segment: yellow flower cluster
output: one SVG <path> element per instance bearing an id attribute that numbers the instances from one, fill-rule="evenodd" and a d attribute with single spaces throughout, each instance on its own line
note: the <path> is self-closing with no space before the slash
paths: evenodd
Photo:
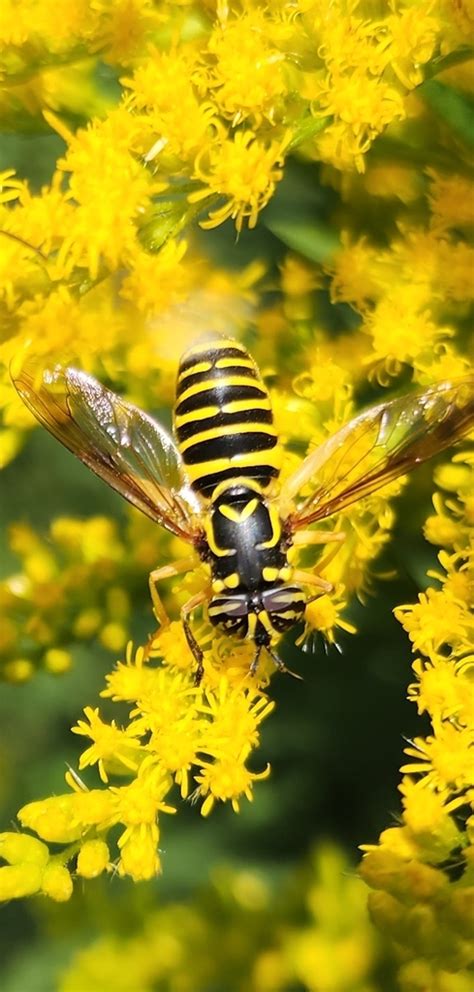
<path id="1" fill-rule="evenodd" d="M 204 620 L 195 634 L 204 650 L 204 677 L 199 689 L 194 684 L 195 661 L 188 647 L 181 624 L 174 622 L 154 635 L 145 648 L 127 649 L 126 659 L 108 677 L 104 697 L 131 707 L 128 720 L 122 727 L 102 717 L 97 707 L 89 706 L 73 731 L 89 741 L 79 761 L 79 773 L 96 764 L 102 787 L 89 789 L 71 772 L 66 776 L 72 792 L 28 804 L 18 813 L 22 825 L 36 832 L 42 841 L 64 845 L 63 867 L 77 859 L 77 874 L 88 861 L 82 849 L 108 851 L 100 864 L 100 871 L 113 868 L 136 879 L 150 878 L 160 870 L 158 819 L 163 812 L 171 813 L 171 790 L 177 785 L 182 798 L 201 802 L 201 815 L 208 816 L 216 802 L 229 802 L 237 813 L 242 798 L 252 799 L 253 782 L 269 775 L 268 766 L 254 772 L 249 765 L 260 738 L 259 726 L 275 706 L 266 692 L 274 667 L 270 657 L 261 660 L 257 681 L 249 671 L 255 648 L 219 635 Z M 22 612 L 11 620 L 12 645 L 26 633 L 35 638 L 50 671 L 72 641 L 95 636 L 110 650 L 119 651 L 127 630 L 131 590 L 165 554 L 171 555 L 171 543 L 158 528 L 133 514 L 132 525 L 124 538 L 108 518 L 93 518 L 84 522 L 62 517 L 53 522 L 49 543 L 41 542 L 29 528 L 17 526 L 13 531 L 13 547 L 23 555 L 23 574 L 4 581 L 9 606 L 18 596 Z M 330 525 L 346 533 L 345 546 L 330 542 L 317 566 L 334 584 L 334 592 L 321 596 L 308 606 L 304 639 L 313 632 L 333 644 L 339 631 L 354 632 L 355 628 L 343 618 L 348 598 L 355 591 L 362 597 L 370 585 L 370 565 L 389 536 L 394 517 L 388 499 L 400 488 L 397 482 L 339 515 Z M 328 358 L 323 366 L 323 345 L 315 356 L 322 380 L 311 367 L 295 379 L 295 394 L 277 394 L 275 407 L 279 426 L 288 443 L 301 442 L 303 419 L 294 417 L 294 403 L 305 413 L 307 438 L 315 445 L 348 418 L 354 406 L 348 371 Z M 206 577 L 201 566 L 173 590 L 174 608 L 204 585 Z M 107 848 L 109 832 L 120 824 L 119 850 Z M 21 678 L 19 659 L 7 666 L 6 676 Z"/>
<path id="2" fill-rule="evenodd" d="M 380 956 L 377 935 L 371 927 L 365 912 L 366 888 L 337 848 L 324 846 L 314 851 L 310 862 L 279 884 L 270 885 L 262 874 L 251 869 L 236 871 L 222 868 L 215 872 L 212 884 L 206 886 L 198 902 L 165 904 L 148 915 L 145 923 L 125 936 L 106 932 L 77 952 L 58 978 L 58 992 L 74 992 L 79 989 L 95 992 L 118 987 L 125 992 L 150 992 L 158 986 L 164 989 L 190 989 L 224 988 L 230 992 L 281 992 L 300 985 L 310 992 L 366 992 L 377 987 L 374 983 Z"/>
<path id="3" fill-rule="evenodd" d="M 417 380 L 422 383 L 463 375 L 469 367 L 468 360 L 459 355 L 452 342 L 473 298 L 473 281 L 474 251 L 467 237 L 460 237 L 460 232 L 467 232 L 472 222 L 472 205 L 474 198 L 474 183 L 460 174 L 452 174 L 448 179 L 431 169 L 428 175 L 427 199 L 430 210 L 428 223 L 417 226 L 399 220 L 399 232 L 387 248 L 380 248 L 363 237 L 354 241 L 348 232 L 343 235 L 343 247 L 330 266 L 332 300 L 349 303 L 361 313 L 363 331 L 369 339 L 369 350 L 363 358 L 363 365 L 383 383 L 409 365 L 414 368 Z M 379 169 L 379 195 L 383 196 L 391 189 L 387 184 L 388 176 Z"/>
<path id="4" fill-rule="evenodd" d="M 60 26 L 51 0 L 5 1 L 0 12 L 0 112 L 3 120 L 39 122 L 64 143 L 50 182 L 36 193 L 9 168 L 0 174 L 1 465 L 13 459 L 31 419 L 8 382 L 8 363 L 30 347 L 40 361 L 72 362 L 97 373 L 144 408 L 171 403 L 178 356 L 201 329 L 238 333 L 254 321 L 255 356 L 272 388 L 277 426 L 288 451 L 283 473 L 288 475 L 301 455 L 346 422 L 366 399 L 403 372 L 421 384 L 464 374 L 463 337 L 472 291 L 473 248 L 469 243 L 474 189 L 462 147 L 455 165 L 441 126 L 426 164 L 413 134 L 430 125 L 423 80 L 466 59 L 470 4 L 435 0 L 378 4 L 356 0 L 254 2 L 157 4 L 144 0 L 101 0 L 63 4 Z M 264 661 L 257 682 L 248 674 L 252 648 L 216 636 L 204 620 L 198 634 L 204 649 L 204 678 L 199 688 L 194 685 L 193 661 L 180 625 L 173 624 L 127 655 L 107 678 L 105 716 L 91 704 L 73 731 L 87 740 L 78 772 L 97 766 L 99 783 L 90 789 L 74 771 L 67 774 L 71 792 L 30 803 L 19 812 L 20 824 L 38 835 L 0 834 L 0 897 L 6 899 L 39 892 L 64 901 L 72 892 L 72 872 L 85 879 L 115 870 L 138 881 L 160 871 L 161 815 L 174 813 L 175 795 L 198 802 L 205 817 L 218 802 L 229 802 L 235 811 L 269 769 L 252 763 L 262 723 L 274 706 L 266 691 L 273 669 Z M 456 821 L 467 791 L 472 730 L 469 713 L 468 523 L 472 523 L 472 502 L 466 482 L 467 464 L 462 459 L 444 473 L 425 536 L 440 546 L 441 588 L 426 591 L 415 606 L 398 608 L 418 654 L 410 695 L 432 718 L 433 734 L 410 745 L 405 772 L 423 777 L 404 780 L 404 826 L 384 834 L 380 849 L 367 855 L 364 871 L 377 892 L 371 904 L 374 917 L 411 956 L 402 975 L 407 988 L 430 988 L 432 960 L 448 974 L 466 961 L 465 928 L 468 874 L 450 884 L 441 866 L 470 856 L 466 829 Z M 171 542 L 145 521 L 124 533 L 107 518 L 58 519 L 45 540 L 20 523 L 11 529 L 11 548 L 21 558 L 21 570 L 0 583 L 0 604 L 8 615 L 0 641 L 5 676 L 18 682 L 32 675 L 34 656 L 52 673 L 66 670 L 74 641 L 95 636 L 116 655 L 124 650 L 136 583 L 171 550 Z M 191 230 L 198 218 L 204 231 L 232 218 L 238 231 L 253 226 L 283 179 L 287 159 L 296 152 L 311 163 L 324 162 L 323 181 L 337 189 L 337 207 L 329 220 L 333 237 L 321 245 L 289 225 L 281 239 L 307 256 L 288 254 L 281 264 L 280 282 L 257 260 L 238 273 L 211 264 Z M 390 500 L 404 484 L 398 481 L 331 520 L 331 527 L 346 534 L 342 550 L 329 544 L 318 562 L 305 550 L 303 564 L 322 570 L 335 589 L 308 605 L 306 636 L 314 632 L 331 643 L 354 627 L 344 618 L 349 597 L 370 592 L 372 563 L 389 538 L 394 518 Z M 311 976 L 316 961 L 331 988 L 331 970 L 310 924 L 307 935 L 289 940 L 285 967 L 270 952 L 257 962 L 258 988 L 272 987 L 272 974 L 317 988 Z M 199 571 L 171 592 L 175 607 L 204 581 Z M 448 947 L 433 944 L 436 926 L 462 929 Z M 129 708 L 128 718 L 108 719 L 113 702 Z M 347 988 L 343 954 L 337 950 L 341 988 Z M 343 228 L 340 251 L 334 250 L 336 225 Z M 328 319 L 327 289 L 337 316 Z"/>
<path id="5" fill-rule="evenodd" d="M 104 787 L 88 790 L 76 773 L 69 772 L 67 777 L 73 792 L 28 804 L 18 814 L 22 825 L 34 831 L 46 842 L 67 845 L 60 858 L 63 868 L 77 856 L 77 874 L 90 878 L 111 867 L 107 837 L 110 830 L 120 824 L 118 871 L 137 880 L 153 877 L 160 871 L 159 843 L 159 815 L 175 811 L 166 798 L 175 782 L 185 800 L 194 784 L 193 801 L 202 800 L 201 812 L 206 817 L 217 800 L 230 801 L 237 812 L 242 795 L 252 799 L 252 782 L 268 775 L 268 768 L 256 774 L 246 767 L 250 752 L 259 742 L 259 725 L 275 706 L 248 675 L 250 655 L 246 646 L 239 652 L 231 651 L 226 641 L 212 643 L 205 655 L 206 674 L 205 689 L 194 685 L 194 660 L 187 646 L 180 624 L 175 624 L 134 653 L 130 644 L 125 659 L 107 679 L 107 687 L 101 695 L 132 707 L 129 722 L 125 729 L 103 721 L 98 710 L 88 706 L 73 732 L 92 740 L 79 761 L 80 770 L 96 764 Z M 24 895 L 25 877 L 30 875 L 30 859 L 22 856 L 21 838 L 19 834 L 15 857 L 17 896 Z M 9 899 L 15 895 L 12 873 L 0 871 L 0 895 Z M 130 780 L 126 785 L 109 785 L 109 775 Z M 38 874 L 37 885 L 31 891 L 43 890 L 42 876 Z M 152 660 L 161 657 L 164 664 L 156 667 Z M 9 835 L 3 835 L 8 851 Z"/>
<path id="6" fill-rule="evenodd" d="M 123 650 L 130 636 L 130 616 L 144 590 L 143 578 L 166 553 L 167 535 L 145 518 L 132 511 L 127 526 L 119 529 L 117 522 L 106 516 L 94 516 L 87 519 L 60 517 L 54 519 L 46 536 L 42 537 L 28 524 L 11 525 L 9 536 L 10 549 L 20 559 L 21 567 L 0 581 L 1 630 L 0 635 L 0 664 L 3 678 L 12 682 L 24 681 L 32 676 L 39 665 L 53 674 L 62 674 L 71 665 L 70 644 L 97 638 L 104 647 L 114 653 Z"/>
<path id="7" fill-rule="evenodd" d="M 79 762 L 79 772 L 96 764 L 104 788 L 86 789 L 77 777 L 67 776 L 74 792 L 29 804 L 18 813 L 22 825 L 36 832 L 43 841 L 65 845 L 61 861 L 63 873 L 77 859 L 77 874 L 86 878 L 117 865 L 119 872 L 139 879 L 151 877 L 160 869 L 158 816 L 175 811 L 169 804 L 169 794 L 176 783 L 183 798 L 200 799 L 202 815 L 208 815 L 216 801 L 229 801 L 237 812 L 242 797 L 252 798 L 252 782 L 267 775 L 269 769 L 252 772 L 247 761 L 259 742 L 259 725 L 274 707 L 264 690 L 273 666 L 267 660 L 258 687 L 249 674 L 252 645 L 237 646 L 204 627 L 199 631 L 199 642 L 205 645 L 203 685 L 197 690 L 193 678 L 194 662 L 179 624 L 174 623 L 154 637 L 146 649 L 128 650 L 126 660 L 108 677 L 103 696 L 132 706 L 129 720 L 123 728 L 102 719 L 97 708 L 87 707 L 74 732 L 91 740 Z M 115 651 L 125 635 L 128 606 L 127 592 L 136 568 L 147 571 L 160 556 L 160 531 L 141 518 L 135 519 L 125 544 L 109 520 L 95 517 L 85 523 L 59 518 L 52 526 L 51 537 L 62 557 L 58 558 L 26 528 L 15 528 L 13 546 L 24 554 L 23 592 L 30 583 L 28 606 L 33 608 L 29 623 L 38 641 L 57 638 L 45 654 L 45 664 L 66 653 L 58 650 L 65 638 L 89 637 L 97 631 L 103 643 Z M 330 550 L 324 558 L 325 572 L 335 584 L 335 593 L 319 597 L 307 610 L 307 626 L 333 642 L 338 628 L 354 630 L 341 616 L 349 592 L 366 592 L 371 562 L 387 539 L 394 518 L 387 499 L 398 488 L 391 485 L 385 494 L 378 494 L 342 514 L 332 525 L 346 531 L 346 544 L 336 557 Z M 293 406 L 296 401 L 307 416 L 306 432 L 315 444 L 347 419 L 352 411 L 352 394 L 348 371 L 328 358 L 323 362 L 324 349 L 320 346 L 312 369 L 295 379 L 296 397 L 279 398 L 276 404 L 279 426 L 289 442 L 301 439 L 303 419 L 294 420 Z M 108 849 L 108 832 L 120 824 L 118 855 Z M 16 863 L 17 895 L 24 894 L 20 865 Z M 187 597 L 191 590 L 186 584 L 175 592 L 175 601 Z M 6 893 L 15 895 L 9 872 Z M 129 780 L 126 786 L 115 784 L 116 778 Z M 15 590 L 14 576 L 4 586 Z M 28 861 L 22 865 L 26 877 L 30 870 Z M 65 604 L 58 614 L 57 597 Z M 65 568 L 64 554 L 72 557 Z"/>
<path id="8" fill-rule="evenodd" d="M 213 227 L 232 217 L 238 231 L 247 223 L 252 228 L 282 178 L 287 157 L 298 148 L 304 156 L 325 161 L 348 176 L 354 168 L 363 171 L 371 142 L 389 126 L 424 111 L 421 103 L 413 110 L 410 93 L 429 74 L 467 58 L 465 40 L 469 11 L 438 0 L 408 3 L 395 0 L 382 12 L 367 0 L 280 1 L 267 7 L 245 0 L 232 7 L 204 2 L 156 5 L 144 0 L 63 3 L 59 26 L 51 0 L 4 0 L 0 14 L 0 115 L 15 130 L 47 127 L 50 137 L 57 132 L 66 145 L 49 184 L 36 193 L 7 170 L 0 175 L 0 303 L 5 334 L 0 342 L 0 364 L 4 367 L 28 345 L 39 353 L 94 369 L 97 319 L 101 321 L 101 365 L 115 379 L 125 366 L 130 390 L 130 373 L 163 368 L 154 345 L 157 321 L 189 299 L 207 328 L 212 307 L 194 296 L 206 281 L 205 262 L 175 238 L 200 214 L 202 227 Z M 404 327 L 393 360 L 399 363 L 410 350 L 408 339 L 419 337 L 426 347 L 449 336 L 449 328 L 435 328 L 424 299 L 406 299 L 397 307 L 396 288 L 389 301 L 380 301 L 368 328 L 379 356 L 385 323 Z M 11 397 L 5 370 L 0 383 L 3 429 L 0 434 L 0 465 L 15 456 L 28 418 Z M 472 256 L 461 252 L 455 266 L 441 265 L 459 301 Z M 443 176 L 433 179 L 433 209 L 438 232 L 450 222 L 439 214 Z M 462 212 L 469 198 L 458 189 L 452 192 Z M 124 358 L 133 332 L 132 354 Z M 81 124 L 74 133 L 69 122 Z"/>
<path id="9" fill-rule="evenodd" d="M 442 549 L 439 553 L 440 571 L 428 573 L 440 584 L 420 594 L 417 604 L 397 607 L 395 613 L 413 643 L 415 681 L 409 686 L 409 697 L 416 703 L 419 713 L 428 713 L 432 727 L 430 735 L 413 739 L 404 751 L 410 760 L 400 768 L 405 774 L 400 787 L 403 799 L 402 825 L 383 831 L 377 848 L 369 849 L 361 868 L 363 878 L 375 889 L 369 898 L 369 908 L 376 925 L 390 938 L 401 961 L 399 976 L 401 990 L 450 988 L 456 992 L 467 992 L 471 985 L 470 968 L 472 961 L 472 898 L 474 890 L 473 818 L 470 813 L 473 785 L 474 702 L 472 677 L 474 621 L 472 522 L 473 496 L 473 474 L 469 456 L 460 453 L 452 464 L 439 469 L 437 482 L 444 489 L 434 499 L 436 513 L 426 522 L 426 537 Z"/>

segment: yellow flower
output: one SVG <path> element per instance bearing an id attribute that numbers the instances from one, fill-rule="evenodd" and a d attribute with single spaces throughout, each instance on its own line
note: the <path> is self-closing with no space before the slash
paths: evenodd
<path id="1" fill-rule="evenodd" d="M 19 833 L 10 833 L 6 832 L 0 834 L 0 856 L 5 863 L 0 868 L 0 900 L 5 901 L 15 898 L 20 898 L 37 893 L 41 888 L 44 870 L 49 860 L 49 852 L 47 847 L 35 838 Z"/>
<path id="2" fill-rule="evenodd" d="M 413 650 L 422 652 L 429 655 L 432 653 L 437 654 L 444 645 L 451 645 L 455 650 L 466 636 L 470 623 L 462 604 L 448 597 L 444 591 L 439 591 L 429 588 L 427 592 L 420 594 L 418 604 L 408 604 L 397 607 L 394 612 L 396 617 L 407 632 L 413 644 Z"/>
<path id="3" fill-rule="evenodd" d="M 85 842 L 82 846 L 77 859 L 77 873 L 84 878 L 94 878 L 101 874 L 109 865 L 109 850 L 107 844 L 101 840 L 91 840 Z"/>
<path id="4" fill-rule="evenodd" d="M 334 302 L 340 301 L 349 302 L 358 310 L 363 312 L 366 308 L 369 301 L 378 297 L 385 284 L 385 280 L 390 280 L 391 272 L 386 269 L 374 248 L 369 244 L 366 238 L 362 238 L 352 244 L 348 232 L 342 232 L 342 248 L 326 267 L 332 277 L 331 284 L 331 297 Z"/>
<path id="5" fill-rule="evenodd" d="M 318 84 L 313 84 L 313 100 L 318 116 L 335 116 L 336 125 L 328 129 L 319 140 L 319 145 L 327 160 L 331 160 L 338 164 L 339 157 L 351 157 L 358 171 L 363 172 L 365 167 L 364 156 L 377 134 L 381 133 L 391 121 L 404 119 L 405 113 L 403 97 L 395 88 L 379 78 L 375 78 L 363 69 L 357 68 L 351 73 L 333 72 Z M 328 154 L 331 129 L 337 136 L 332 151 Z"/>
<path id="6" fill-rule="evenodd" d="M 474 247 L 463 242 L 451 243 L 443 239 L 439 243 L 438 255 L 439 263 L 439 285 L 434 287 L 434 292 L 442 299 L 461 304 L 473 299 L 474 293 L 474 288 L 471 276 L 474 264 Z"/>
<path id="7" fill-rule="evenodd" d="M 265 117 L 272 123 L 283 107 L 282 98 L 286 91 L 286 83 L 284 73 L 284 55 L 269 43 L 268 31 L 271 23 L 262 10 L 250 9 L 235 19 L 215 28 L 209 40 L 207 83 L 222 114 L 231 119 L 234 126 L 250 117 L 257 127 Z"/>
<path id="8" fill-rule="evenodd" d="M 56 902 L 65 902 L 71 897 L 73 890 L 73 881 L 70 873 L 65 866 L 51 860 L 45 869 L 42 881 L 42 891 Z"/>
<path id="9" fill-rule="evenodd" d="M 428 62 L 433 54 L 443 26 L 435 17 L 431 16 L 434 4 L 429 0 L 422 0 L 422 2 L 404 9 L 388 17 L 386 21 L 389 37 L 388 55 L 390 59 L 390 64 L 403 85 L 409 90 L 423 81 L 423 73 L 422 66 Z"/>
<path id="10" fill-rule="evenodd" d="M 90 737 L 94 743 L 82 753 L 79 765 L 80 770 L 97 763 L 102 782 L 108 783 L 108 772 L 111 768 L 115 771 L 136 771 L 139 764 L 139 743 L 134 739 L 138 732 L 132 725 L 123 730 L 119 729 L 114 723 L 106 724 L 100 719 L 98 708 L 94 710 L 90 707 L 86 707 L 84 711 L 88 721 L 79 720 L 77 725 L 72 728 L 72 732 L 82 736 Z"/>
<path id="11" fill-rule="evenodd" d="M 144 166 L 133 157 L 131 150 L 134 139 L 133 117 L 120 107 L 109 115 L 105 121 L 95 123 L 69 138 L 69 147 L 65 156 L 58 161 L 58 168 L 69 175 L 68 196 L 74 199 L 76 206 L 70 229 L 63 241 L 59 257 L 69 270 L 78 265 L 88 269 L 92 278 L 96 279 L 102 265 L 115 269 L 126 260 L 135 243 L 136 226 L 140 213 L 148 206 L 151 196 L 165 188 L 165 184 L 152 179 Z"/>
<path id="12" fill-rule="evenodd" d="M 346 608 L 346 602 L 341 588 L 339 592 L 321 595 L 307 605 L 305 612 L 305 620 L 311 629 L 321 632 L 329 644 L 337 643 L 336 638 L 337 628 L 352 634 L 356 633 L 356 627 L 340 617 L 340 612 Z"/>
<path id="13" fill-rule="evenodd" d="M 232 137 L 223 137 L 201 153 L 195 161 L 194 177 L 204 184 L 203 188 L 189 195 L 189 202 L 197 203 L 210 197 L 221 197 L 226 201 L 223 206 L 211 210 L 208 220 L 200 222 L 203 228 L 212 228 L 231 217 L 235 222 L 237 231 L 241 230 L 246 219 L 250 228 L 255 227 L 259 213 L 266 205 L 274 192 L 276 184 L 283 176 L 282 167 L 288 137 L 263 144 L 252 130 L 237 131 Z"/>
<path id="14" fill-rule="evenodd" d="M 427 540 L 434 544 L 452 548 L 458 546 L 464 539 L 465 535 L 462 521 L 456 518 L 450 511 L 450 507 L 446 504 L 440 493 L 436 493 L 433 498 L 433 504 L 436 512 L 427 518 L 424 525 L 424 535 Z"/>
<path id="15" fill-rule="evenodd" d="M 170 239 L 156 255 L 143 251 L 137 246 L 129 260 L 131 267 L 129 274 L 124 278 L 120 291 L 121 298 L 132 302 L 143 313 L 153 315 L 181 302 L 189 293 L 189 276 L 186 268 L 181 264 L 187 249 L 186 241 L 179 242 Z"/>
<path id="16" fill-rule="evenodd" d="M 95 0 L 94 7 L 98 18 L 96 46 L 106 51 L 108 58 L 112 63 L 126 64 L 143 51 L 156 29 L 160 27 L 162 20 L 160 12 L 151 5 L 148 0 L 113 0 L 112 4 L 107 0 Z"/>
<path id="17" fill-rule="evenodd" d="M 417 286 L 404 286 L 395 293 L 389 294 L 378 303 L 373 313 L 366 319 L 365 328 L 372 338 L 373 354 L 370 360 L 383 361 L 387 369 L 391 360 L 397 369 L 404 363 L 415 363 L 419 356 L 428 352 L 441 340 L 452 335 L 453 331 L 448 327 L 440 327 L 431 319 L 427 306 L 426 293 Z"/>
<path id="18" fill-rule="evenodd" d="M 416 839 L 418 845 L 432 860 L 442 860 L 448 856 L 451 851 L 463 845 L 463 831 L 457 826 L 455 818 L 451 816 L 464 802 L 463 796 L 451 799 L 449 791 L 433 788 L 426 778 L 416 781 L 408 775 L 402 779 L 399 789 L 403 797 L 404 819 L 408 829 Z"/>
<path id="19" fill-rule="evenodd" d="M 248 754 L 259 740 L 258 726 L 274 708 L 274 703 L 252 688 L 244 688 L 242 684 L 235 687 L 231 686 L 225 677 L 222 677 L 216 691 L 206 691 L 204 703 L 198 709 L 210 719 L 203 734 L 200 746 L 201 751 L 208 754 L 221 755 L 228 753 L 239 756 L 243 750 Z"/>
<path id="20" fill-rule="evenodd" d="M 469 710 L 474 702 L 470 679 L 458 673 L 454 674 L 452 660 L 439 658 L 428 664 L 418 658 L 413 664 L 413 670 L 418 680 L 408 686 L 408 697 L 417 703 L 419 713 L 427 712 L 436 720 L 440 721 L 457 717 L 465 723 L 468 718 Z"/>
<path id="21" fill-rule="evenodd" d="M 410 757 L 416 759 L 400 767 L 402 772 L 419 773 L 426 777 L 426 782 L 440 789 L 460 790 L 472 783 L 474 736 L 474 729 L 463 729 L 446 723 L 437 727 L 436 736 L 429 736 L 425 739 L 417 738 L 413 741 L 413 745 L 405 749 L 405 753 Z"/>
<path id="22" fill-rule="evenodd" d="M 144 648 L 140 646 L 134 654 L 132 642 L 129 642 L 126 649 L 126 663 L 119 662 L 114 671 L 106 676 L 107 688 L 100 693 L 105 698 L 110 698 L 114 701 L 134 702 L 140 697 L 145 698 L 148 692 L 156 683 L 156 673 L 144 664 L 148 659 L 148 655 Z"/>
<path id="23" fill-rule="evenodd" d="M 151 49 L 148 57 L 135 70 L 133 76 L 121 80 L 129 91 L 124 104 L 139 114 L 138 119 L 143 131 L 140 135 L 140 141 L 146 160 L 159 165 L 163 160 L 181 173 L 186 162 L 192 163 L 195 156 L 208 141 L 208 136 L 215 123 L 215 107 L 209 102 L 199 100 L 195 54 L 190 50 L 174 50 L 169 53 Z"/>
<path id="24" fill-rule="evenodd" d="M 459 175 L 447 175 L 440 173 L 433 169 L 428 169 L 427 173 L 430 180 L 428 199 L 432 215 L 431 228 L 437 232 L 442 233 L 448 230 L 464 227 L 471 228 L 474 224 L 474 183 L 470 177 Z"/>
<path id="25" fill-rule="evenodd" d="M 15 178 L 15 172 L 11 169 L 0 171 L 0 203 L 6 203 L 19 198 L 22 193 L 26 192 L 26 187 L 24 182 Z"/>
<path id="26" fill-rule="evenodd" d="M 408 688 L 409 699 L 416 702 L 419 712 L 428 712 L 433 730 L 426 738 L 416 737 L 404 751 L 409 759 L 400 769 L 406 774 L 399 788 L 403 797 L 403 827 L 382 832 L 378 848 L 368 852 L 361 873 L 369 884 L 380 891 L 371 895 L 369 905 L 374 922 L 398 945 L 403 944 L 406 964 L 399 973 L 401 987 L 408 989 L 418 966 L 426 986 L 431 988 L 445 968 L 449 980 L 459 972 L 462 983 L 467 975 L 467 949 L 461 935 L 471 929 L 470 914 L 463 897 L 469 882 L 470 821 L 463 810 L 471 800 L 474 739 L 472 678 L 472 617 L 469 611 L 472 600 L 472 583 L 469 576 L 470 536 L 467 528 L 460 527 L 456 534 L 456 552 L 440 551 L 440 570 L 429 574 L 442 584 L 441 590 L 430 589 L 420 595 L 417 605 L 399 607 L 395 613 L 421 655 L 412 665 L 416 680 Z M 442 518 L 442 535 L 450 544 L 449 523 L 456 523 L 462 515 L 459 502 L 442 498 L 438 492 L 434 500 L 436 519 Z M 437 473 L 460 498 L 466 484 L 465 472 L 452 465 Z M 445 866 L 457 868 L 466 860 L 466 871 L 458 878 L 442 871 Z M 439 933 L 443 933 L 443 943 L 439 943 Z"/>
<path id="27" fill-rule="evenodd" d="M 118 845 L 121 853 L 119 868 L 120 874 L 129 874 L 136 880 L 151 878 L 160 871 L 160 860 L 157 848 L 159 837 L 159 829 L 157 820 L 159 812 L 174 813 L 175 809 L 163 801 L 171 786 L 170 777 L 148 772 L 138 776 L 130 785 L 123 787 L 112 787 L 111 792 L 113 799 L 115 821 L 125 825 L 125 829 L 118 840 Z"/>
<path id="28" fill-rule="evenodd" d="M 212 762 L 200 761 L 201 771 L 194 777 L 199 786 L 196 792 L 196 797 L 204 797 L 204 801 L 201 807 L 201 814 L 205 817 L 209 815 L 216 801 L 230 801 L 235 812 L 239 812 L 239 802 L 243 794 L 251 802 L 253 798 L 252 791 L 252 782 L 267 778 L 271 772 L 269 764 L 264 771 L 259 773 L 252 773 L 246 768 L 243 760 L 217 759 Z"/>

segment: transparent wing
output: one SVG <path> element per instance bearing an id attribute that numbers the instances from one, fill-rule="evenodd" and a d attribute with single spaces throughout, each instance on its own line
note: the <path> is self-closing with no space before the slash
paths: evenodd
<path id="1" fill-rule="evenodd" d="M 308 456 L 282 487 L 280 502 L 283 515 L 287 515 L 287 525 L 293 531 L 330 516 L 409 471 L 415 466 L 447 447 L 474 426 L 474 376 L 437 384 L 421 393 L 411 395 L 378 405 L 360 414 Z M 311 495 L 295 510 L 292 500 L 308 484 L 312 489 Z"/>
<path id="2" fill-rule="evenodd" d="M 196 516 L 201 508 L 187 482 L 179 452 L 169 434 L 150 417 L 103 386 L 91 376 L 75 369 L 56 366 L 51 370 L 40 370 L 32 358 L 17 372 L 11 371 L 14 385 L 29 409 L 50 432 L 110 486 L 152 519 L 183 539 L 194 543 L 201 532 Z"/>

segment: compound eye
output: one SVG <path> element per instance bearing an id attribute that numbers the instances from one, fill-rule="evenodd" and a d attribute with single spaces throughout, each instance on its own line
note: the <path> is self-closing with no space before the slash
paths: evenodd
<path id="1" fill-rule="evenodd" d="M 248 623 L 249 603 L 247 597 L 238 595 L 225 597 L 214 597 L 210 602 L 208 608 L 208 614 L 210 622 L 215 626 L 219 626 L 227 633 L 235 636 L 244 638 L 248 632 Z"/>
<path id="2" fill-rule="evenodd" d="M 268 590 L 262 593 L 262 605 L 270 618 L 272 626 L 276 632 L 282 633 L 289 629 L 301 620 L 305 610 L 306 602 L 303 591 L 297 587 L 283 586 Z"/>

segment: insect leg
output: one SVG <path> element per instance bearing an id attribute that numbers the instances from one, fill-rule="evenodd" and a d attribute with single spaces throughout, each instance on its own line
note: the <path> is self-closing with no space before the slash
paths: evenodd
<path id="1" fill-rule="evenodd" d="M 262 645 L 258 645 L 255 655 L 250 666 L 249 673 L 252 676 L 254 676 L 257 670 L 261 652 L 262 648 Z"/>
<path id="2" fill-rule="evenodd" d="M 300 545 L 323 544 L 331 542 L 338 542 L 342 543 L 345 539 L 345 534 L 341 531 L 324 531 L 302 530 L 295 533 L 292 539 L 293 545 Z"/>
<path id="3" fill-rule="evenodd" d="M 274 664 L 278 671 L 283 672 L 290 675 L 298 680 L 303 681 L 302 676 L 289 669 L 278 655 L 272 648 L 271 646 L 267 646 L 267 650 Z M 258 662 L 258 656 L 257 659 Z"/>
<path id="4" fill-rule="evenodd" d="M 316 569 L 317 573 L 325 569 L 330 562 L 334 559 L 339 550 L 340 544 L 335 544 L 329 553 L 323 558 L 318 561 Z"/>
<path id="5" fill-rule="evenodd" d="M 173 577 L 186 571 L 190 570 L 196 566 L 196 559 L 192 557 L 178 560 L 171 564 L 163 566 L 152 571 L 149 576 L 149 587 L 155 616 L 160 626 L 167 626 L 170 622 L 161 598 L 156 587 L 157 582 L 167 578 Z"/>
<path id="6" fill-rule="evenodd" d="M 198 643 L 191 629 L 188 617 L 191 612 L 198 606 L 207 601 L 209 597 L 209 589 L 204 589 L 195 595 L 185 603 L 181 609 L 181 619 L 187 643 L 197 663 L 197 667 L 195 675 L 195 684 L 197 687 L 200 683 L 204 672 L 203 663 L 203 652 Z"/>
<path id="7" fill-rule="evenodd" d="M 292 580 L 303 585 L 313 586 L 323 590 L 324 592 L 329 593 L 333 590 L 333 585 L 329 582 L 323 579 L 318 576 L 300 569 L 294 569 L 292 572 Z"/>

